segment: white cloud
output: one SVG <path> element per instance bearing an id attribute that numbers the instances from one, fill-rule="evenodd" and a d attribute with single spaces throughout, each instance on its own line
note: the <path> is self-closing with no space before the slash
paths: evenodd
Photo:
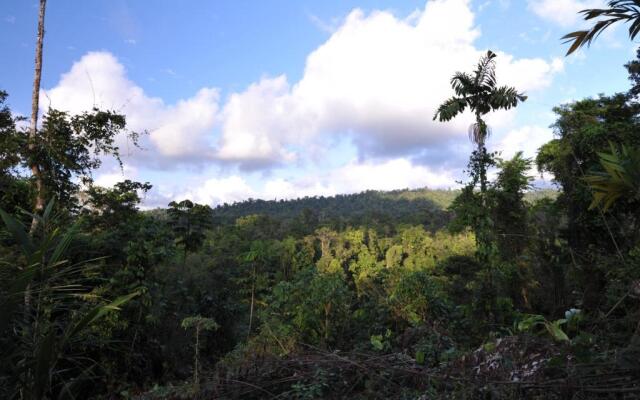
<path id="1" fill-rule="evenodd" d="M 177 195 L 173 196 L 173 200 L 180 200 L 189 199 L 197 203 L 203 204 L 214 205 L 238 202 L 252 197 L 256 197 L 256 194 L 246 181 L 240 176 L 235 175 L 223 178 L 212 178 L 193 185 L 194 187 L 188 189 L 184 192 Z"/>
<path id="2" fill-rule="evenodd" d="M 575 25 L 583 18 L 579 13 L 581 10 L 593 8 L 603 8 L 605 4 L 603 0 L 528 0 L 528 8 L 540 17 L 556 24 L 562 27 L 570 27 Z"/>
<path id="3" fill-rule="evenodd" d="M 492 147 L 501 152 L 500 156 L 504 159 L 511 159 L 517 152 L 522 151 L 524 157 L 533 159 L 534 162 L 527 175 L 534 177 L 533 185 L 538 188 L 550 187 L 553 177 L 551 173 L 540 173 L 535 164 L 535 158 L 540 147 L 552 140 L 554 136 L 552 129 L 544 127 L 531 125 L 527 125 L 520 128 L 509 131 L 503 137 L 494 139 Z M 497 171 L 493 170 L 490 178 L 494 179 Z"/>
<path id="4" fill-rule="evenodd" d="M 296 198 L 317 195 L 332 196 L 338 194 L 353 193 L 369 190 L 387 190 L 428 187 L 433 188 L 449 188 L 455 186 L 456 177 L 449 171 L 442 169 L 433 169 L 420 165 L 415 165 L 405 158 L 397 158 L 381 162 L 363 162 L 353 161 L 330 171 L 317 171 L 299 179 L 272 178 L 266 181 L 261 189 L 253 189 L 243 176 L 218 177 L 192 182 L 190 189 L 165 192 L 165 203 L 172 200 L 190 199 L 196 202 L 214 206 L 224 203 L 231 203 L 249 198 L 258 198 L 267 200 Z"/>
<path id="5" fill-rule="evenodd" d="M 517 129 L 511 130 L 502 137 L 498 139 L 494 140 L 494 149 L 501 151 L 502 158 L 512 158 L 518 151 L 522 151 L 525 157 L 535 157 L 539 148 L 546 143 L 553 139 L 553 133 L 551 129 L 543 127 L 527 125 Z"/>
<path id="6" fill-rule="evenodd" d="M 213 150 L 208 142 L 217 117 L 219 93 L 217 89 L 204 88 L 199 90 L 195 96 L 187 100 L 181 100 L 174 106 L 165 107 L 162 123 L 159 127 L 151 132 L 151 139 L 163 155 L 178 157 L 195 155 L 212 158 Z"/>
<path id="7" fill-rule="evenodd" d="M 218 156 L 235 161 L 248 168 L 270 164 L 279 164 L 309 157 L 311 152 L 336 137 L 350 136 L 361 158 L 417 155 L 426 148 L 436 148 L 462 138 L 471 119 L 467 116 L 445 124 L 432 121 L 434 111 L 441 102 L 452 94 L 448 81 L 456 70 L 471 70 L 484 51 L 475 47 L 474 42 L 479 35 L 468 0 L 434 0 L 426 3 L 425 9 L 409 18 L 401 19 L 388 12 L 376 11 L 368 15 L 360 10 L 352 11 L 327 41 L 308 56 L 303 77 L 295 84 L 289 83 L 286 77 L 264 78 L 248 87 L 246 91 L 232 95 L 222 114 L 224 122 Z M 516 59 L 509 54 L 498 52 L 498 77 L 502 84 L 515 85 L 519 90 L 534 91 L 548 86 L 556 72 L 562 69 L 562 60 Z M 494 127 L 498 128 L 510 122 L 512 112 L 498 114 L 491 119 Z"/>
<path id="8" fill-rule="evenodd" d="M 293 143 L 298 138 L 302 139 L 302 134 L 305 122 L 294 120 L 298 115 L 291 111 L 297 107 L 288 93 L 289 87 L 284 76 L 274 78 L 266 78 L 257 83 L 252 85 L 242 93 L 231 95 L 222 112 L 224 134 L 221 140 L 218 154 L 223 160 L 244 161 L 259 165 L 276 160 L 291 161 L 295 158 L 292 153 L 285 150 L 285 143 Z M 283 123 L 286 119 L 288 124 Z"/>
<path id="9" fill-rule="evenodd" d="M 107 171 L 99 173 L 94 179 L 94 184 L 98 186 L 105 187 L 109 188 L 114 186 L 116 183 L 121 182 L 127 179 L 131 180 L 135 180 L 138 174 L 138 170 L 133 167 L 128 165 L 124 165 L 122 169 L 116 167 L 112 168 Z"/>
<path id="10" fill-rule="evenodd" d="M 455 178 L 450 171 L 434 169 L 425 166 L 415 165 L 405 158 L 396 158 L 381 163 L 365 162 L 352 162 L 328 174 L 327 184 L 333 184 L 338 193 L 348 193 L 357 192 L 369 189 L 376 190 L 390 190 L 406 188 L 417 188 L 427 186 L 431 188 L 444 188 L 455 186 Z"/>
<path id="11" fill-rule="evenodd" d="M 90 52 L 74 63 L 70 71 L 64 74 L 56 86 L 42 92 L 41 96 L 43 105 L 75 113 L 86 111 L 95 106 L 105 109 L 111 109 L 126 114 L 128 128 L 137 132 L 148 131 L 150 135 L 144 144 L 148 151 L 137 153 L 135 159 L 151 162 L 200 161 L 213 158 L 213 150 L 210 136 L 216 121 L 218 110 L 219 93 L 217 89 L 209 88 L 200 89 L 192 98 L 181 100 L 173 105 L 165 104 L 162 99 L 150 96 L 139 86 L 128 79 L 123 65 L 109 52 Z M 122 147 L 127 143 L 121 142 Z"/>
<path id="12" fill-rule="evenodd" d="M 207 161 L 218 167 L 222 164 L 257 170 L 307 161 L 305 168 L 334 163 L 324 163 L 341 144 L 348 143 L 358 153 L 355 159 L 328 171 L 316 170 L 302 178 L 288 179 L 273 176 L 256 188 L 246 180 L 246 175 L 225 167 L 226 175 L 194 178 L 192 182 L 157 182 L 153 195 L 156 203 L 189 197 L 197 202 L 211 204 L 238 201 L 251 197 L 268 199 L 321 194 L 351 193 L 369 189 L 387 190 L 408 187 L 447 187 L 452 186 L 468 154 L 467 127 L 472 119 L 468 114 L 447 123 L 434 122 L 432 118 L 438 105 L 453 94 L 448 82 L 455 71 L 471 71 L 486 49 L 478 48 L 475 42 L 480 35 L 468 0 L 431 0 L 420 10 L 404 18 L 385 11 L 364 12 L 356 9 L 339 23 L 325 42 L 308 55 L 301 79 L 291 83 L 285 75 L 264 77 L 247 86 L 246 90 L 230 94 L 221 105 L 219 89 L 203 87 L 191 97 L 169 104 L 147 93 L 127 76 L 124 66 L 109 52 L 95 52 L 86 54 L 46 93 L 53 107 L 81 113 L 94 105 L 126 113 L 130 129 L 151 132 L 144 144 L 149 151 L 132 153 L 128 160 L 144 166 L 169 166 Z M 498 54 L 497 73 L 500 84 L 512 85 L 529 93 L 546 88 L 563 66 L 562 60 L 524 59 L 494 49 Z M 521 141 L 520 136 L 538 134 L 534 127 L 513 131 L 514 111 L 492 113 L 488 120 L 496 132 L 510 131 L 496 146 L 507 150 L 532 144 L 529 140 Z M 100 180 L 110 183 L 117 177 L 107 170 Z M 274 176 L 286 176 L 287 171 L 278 171 Z M 165 74 L 175 75 L 174 70 L 166 69 Z M 343 153 L 336 158 L 350 158 Z"/>

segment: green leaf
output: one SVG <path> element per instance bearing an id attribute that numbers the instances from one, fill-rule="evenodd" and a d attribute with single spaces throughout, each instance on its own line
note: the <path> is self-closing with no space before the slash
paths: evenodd
<path id="1" fill-rule="evenodd" d="M 62 255 L 65 253 L 75 236 L 77 228 L 75 224 L 63 237 L 58 244 L 54 250 L 49 260 L 50 265 L 57 263 Z"/>
<path id="2" fill-rule="evenodd" d="M 553 322 L 545 321 L 544 325 L 547 330 L 552 337 L 557 341 L 561 341 L 565 342 L 570 340 L 566 333 L 562 329 L 560 325 L 564 324 L 567 321 L 563 319 L 560 319 Z"/>
<path id="3" fill-rule="evenodd" d="M 55 202 L 55 198 L 52 198 L 48 203 L 43 213 L 42 218 L 45 221 L 49 219 L 51 215 Z"/>
<path id="4" fill-rule="evenodd" d="M 68 341 L 80 332 L 109 313 L 120 309 L 118 308 L 140 294 L 138 291 L 130 294 L 119 297 L 110 303 L 106 305 L 97 306 L 86 314 L 85 316 L 68 330 L 65 336 L 65 341 Z"/>
<path id="5" fill-rule="evenodd" d="M 23 253 L 27 258 L 35 251 L 35 247 L 24 226 L 20 222 L 10 215 L 0 209 L 0 215 L 7 229 L 19 245 Z"/>
<path id="6" fill-rule="evenodd" d="M 419 350 L 416 353 L 415 357 L 416 363 L 420 365 L 424 365 L 425 363 L 425 354 L 423 351 Z"/>
<path id="7" fill-rule="evenodd" d="M 370 338 L 371 345 L 372 345 L 374 349 L 378 351 L 382 351 L 384 349 L 384 345 L 382 341 L 382 335 L 372 335 Z"/>

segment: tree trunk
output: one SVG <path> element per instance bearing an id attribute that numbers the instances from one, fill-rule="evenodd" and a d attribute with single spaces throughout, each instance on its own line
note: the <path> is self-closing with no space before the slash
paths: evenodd
<path id="1" fill-rule="evenodd" d="M 195 356 L 194 383 L 196 387 L 196 389 L 199 385 L 199 373 L 198 375 L 199 367 L 199 335 L 200 329 L 199 322 L 196 328 L 196 337 L 195 352 Z"/>
<path id="2" fill-rule="evenodd" d="M 254 265 L 253 274 L 253 278 L 251 290 L 250 312 L 250 317 L 248 330 L 247 337 L 247 341 L 249 338 L 251 333 L 252 327 L 253 314 L 254 308 L 255 294 L 255 290 L 256 270 Z"/>
<path id="3" fill-rule="evenodd" d="M 34 211 L 37 214 L 43 211 L 45 203 L 44 184 L 40 168 L 34 156 L 36 149 L 37 126 L 39 109 L 39 97 L 42 69 L 42 57 L 43 41 L 45 32 L 44 27 L 46 0 L 40 0 L 38 26 L 35 59 L 35 70 L 32 94 L 32 104 L 28 148 L 31 158 L 29 167 L 35 179 L 36 191 L 36 198 Z M 29 233 L 33 234 L 37 228 L 38 220 L 33 217 Z"/>
<path id="4" fill-rule="evenodd" d="M 42 53 L 44 34 L 44 22 L 46 6 L 46 0 L 40 0 L 37 37 L 35 60 L 35 69 L 32 96 L 32 105 L 30 127 L 28 142 L 28 151 L 30 158 L 30 168 L 36 183 L 36 200 L 34 214 L 40 214 L 44 209 L 45 200 L 44 197 L 44 187 L 41 172 L 38 164 L 35 158 L 37 126 L 39 107 L 39 95 L 42 67 Z M 24 313 L 25 323 L 28 323 L 31 306 L 31 283 L 26 286 L 24 293 Z M 33 217 L 30 228 L 30 235 L 34 234 L 38 226 L 38 219 Z"/>
<path id="5" fill-rule="evenodd" d="M 332 303 L 326 303 L 324 306 L 325 319 L 324 328 L 324 339 L 325 345 L 329 338 L 329 331 L 330 317 L 329 319 Z"/>

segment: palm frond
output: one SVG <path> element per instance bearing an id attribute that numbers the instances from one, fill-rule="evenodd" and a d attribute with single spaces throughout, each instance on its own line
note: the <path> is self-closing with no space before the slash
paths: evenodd
<path id="1" fill-rule="evenodd" d="M 572 32 L 562 37 L 563 43 L 572 43 L 566 54 L 570 55 L 578 49 L 584 46 L 590 46 L 593 41 L 608 27 L 618 22 L 628 22 L 633 21 L 629 28 L 629 37 L 633 41 L 640 31 L 640 0 L 612 0 L 608 2 L 609 8 L 603 9 L 587 9 L 580 11 L 585 21 L 587 21 L 603 17 L 604 19 L 595 22 L 590 29 Z"/>
<path id="2" fill-rule="evenodd" d="M 457 72 L 451 80 L 451 84 L 457 96 L 449 99 L 440 105 L 432 119 L 442 121 L 449 121 L 468 108 L 476 114 L 476 122 L 470 126 L 468 132 L 470 140 L 475 144 L 483 145 L 490 132 L 488 127 L 482 118 L 486 114 L 497 109 L 509 109 L 526 100 L 526 96 L 515 89 L 507 86 L 497 87 L 497 82 L 495 70 L 495 62 L 496 54 L 489 50 L 480 60 L 473 75 Z"/>
<path id="3" fill-rule="evenodd" d="M 506 86 L 502 86 L 492 91 L 489 98 L 489 102 L 490 106 L 493 110 L 504 109 L 509 109 L 517 106 L 519 102 L 525 101 L 528 97 L 523 94 L 518 92 L 515 88 Z"/>
<path id="4" fill-rule="evenodd" d="M 477 68 L 474 72 L 475 77 L 474 84 L 475 88 L 483 88 L 490 89 L 494 87 L 496 82 L 495 73 L 495 59 L 497 55 L 490 50 L 488 50 L 486 55 L 481 58 L 478 64 Z"/>
<path id="5" fill-rule="evenodd" d="M 473 93 L 474 82 L 474 78 L 470 75 L 466 73 L 460 72 L 456 72 L 451 80 L 451 85 L 455 92 L 457 96 L 467 96 Z"/>
<path id="6" fill-rule="evenodd" d="M 461 113 L 465 110 L 468 104 L 465 98 L 460 98 L 454 97 L 447 100 L 440 105 L 434 116 L 433 120 L 437 119 L 442 122 L 451 120 L 456 116 Z"/>

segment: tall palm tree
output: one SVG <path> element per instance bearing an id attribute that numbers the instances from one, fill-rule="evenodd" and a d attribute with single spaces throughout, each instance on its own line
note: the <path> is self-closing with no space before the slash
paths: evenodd
<path id="1" fill-rule="evenodd" d="M 451 85 L 456 95 L 441 104 L 432 119 L 442 121 L 450 121 L 468 108 L 475 114 L 476 122 L 469 127 L 469 139 L 478 146 L 478 151 L 485 152 L 485 140 L 490 135 L 490 130 L 483 118 L 489 112 L 501 109 L 509 109 L 528 99 L 525 95 L 519 92 L 514 88 L 506 86 L 498 86 L 495 73 L 495 62 L 496 54 L 490 50 L 480 60 L 474 73 L 456 72 L 451 80 Z M 486 172 L 484 168 L 481 174 L 481 190 L 484 194 L 486 188 Z"/>
<path id="2" fill-rule="evenodd" d="M 32 107 L 29 134 L 28 149 L 32 156 L 36 149 L 37 124 L 38 120 L 40 87 L 42 71 L 42 55 L 43 43 L 45 32 L 44 25 L 46 6 L 46 0 L 40 0 L 39 5 L 39 11 L 37 35 L 37 39 L 35 53 L 35 67 L 32 94 Z M 31 161 L 29 167 L 35 180 L 36 188 L 36 196 L 35 213 L 40 213 L 44 210 L 45 200 L 44 186 L 41 169 L 37 162 Z M 34 233 L 38 223 L 38 219 L 34 217 L 31 224 L 30 233 Z"/>
<path id="3" fill-rule="evenodd" d="M 567 53 L 567 55 L 586 45 L 588 46 L 608 27 L 618 22 L 624 22 L 631 23 L 628 30 L 630 39 L 633 41 L 640 31 L 640 0 L 609 0 L 607 4 L 609 8 L 601 9 L 587 9 L 580 11 L 586 21 L 593 20 L 603 17 L 603 19 L 596 20 L 590 29 L 572 32 L 564 36 L 565 43 L 572 43 Z"/>

